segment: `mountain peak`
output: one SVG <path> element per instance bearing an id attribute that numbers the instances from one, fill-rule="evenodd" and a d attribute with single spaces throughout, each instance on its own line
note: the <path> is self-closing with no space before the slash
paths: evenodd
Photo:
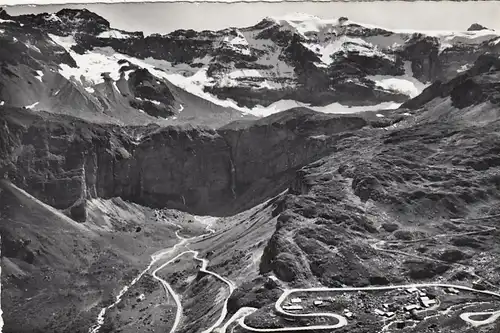
<path id="1" fill-rule="evenodd" d="M 10 16 L 3 7 L 0 7 L 0 19 L 9 19 L 10 17 Z"/>
<path id="2" fill-rule="evenodd" d="M 467 30 L 468 31 L 475 31 L 486 30 L 490 30 L 484 26 L 481 26 L 483 25 L 477 23 L 473 23 Z"/>
<path id="3" fill-rule="evenodd" d="M 110 28 L 110 23 L 105 19 L 97 14 L 86 9 L 70 9 L 66 8 L 61 10 L 56 13 L 49 13 L 31 14 L 16 16 L 10 16 L 4 11 L 0 11 L 0 16 L 18 21 L 20 23 L 30 26 L 37 26 L 48 32 L 66 36 L 69 34 L 76 32 L 96 35 Z"/>

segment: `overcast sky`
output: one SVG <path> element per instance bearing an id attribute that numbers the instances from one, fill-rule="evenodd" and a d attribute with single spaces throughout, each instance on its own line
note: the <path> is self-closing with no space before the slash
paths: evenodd
<path id="1" fill-rule="evenodd" d="M 177 29 L 214 30 L 230 27 L 240 27 L 253 25 L 266 16 L 274 16 L 300 12 L 319 16 L 323 18 L 334 18 L 345 16 L 354 21 L 379 25 L 389 28 L 403 28 L 423 30 L 448 30 L 463 31 L 475 22 L 500 31 L 500 1 L 475 1 L 467 2 L 427 1 L 417 2 L 385 1 L 383 2 L 297 2 L 275 3 L 258 2 L 222 3 L 135 3 L 68 5 L 51 5 L 32 7 L 25 6 L 7 7 L 7 11 L 12 14 L 54 12 L 64 8 L 86 8 L 108 19 L 113 27 L 131 31 L 143 31 L 147 34 L 156 32 L 167 33 Z"/>

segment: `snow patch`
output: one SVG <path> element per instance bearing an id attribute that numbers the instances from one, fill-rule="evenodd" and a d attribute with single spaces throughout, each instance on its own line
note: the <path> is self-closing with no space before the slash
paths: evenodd
<path id="1" fill-rule="evenodd" d="M 367 77 L 367 78 L 375 82 L 376 86 L 383 88 L 383 89 L 397 92 L 402 93 L 411 97 L 415 97 L 419 95 L 420 91 L 415 85 L 415 83 L 408 80 L 395 77 L 389 77 L 379 75 L 375 76 L 371 76 Z"/>
<path id="2" fill-rule="evenodd" d="M 42 79 L 44 75 L 43 71 L 39 70 L 36 71 L 37 75 L 35 77 L 41 82 L 43 82 Z"/>
<path id="3" fill-rule="evenodd" d="M 39 53 L 42 53 L 40 49 L 36 46 L 32 44 L 32 43 L 28 41 L 28 42 L 25 43 L 26 46 L 31 49 Z"/>
<path id="4" fill-rule="evenodd" d="M 385 117 L 383 114 L 376 114 L 376 117 L 382 118 Z"/>
<path id="5" fill-rule="evenodd" d="M 383 88 L 383 89 L 398 92 L 409 96 L 412 98 L 417 96 L 426 88 L 431 84 L 425 84 L 413 77 L 413 73 L 411 67 L 411 63 L 407 61 L 404 65 L 405 70 L 405 74 L 399 77 L 379 75 L 367 76 L 365 77 L 375 82 L 376 86 Z"/>
<path id="6" fill-rule="evenodd" d="M 233 71 L 228 74 L 229 78 L 233 78 L 252 77 L 262 77 L 262 76 L 258 70 L 252 69 L 238 69 L 240 70 Z"/>
<path id="7" fill-rule="evenodd" d="M 385 102 L 377 105 L 365 106 L 348 106 L 338 103 L 334 103 L 324 106 L 312 106 L 308 103 L 304 103 L 292 100 L 280 100 L 266 107 L 258 105 L 252 109 L 246 109 L 246 112 L 256 116 L 264 117 L 276 113 L 297 107 L 305 107 L 317 112 L 337 114 L 349 114 L 369 111 L 373 111 L 397 109 L 402 103 Z"/>
<path id="8" fill-rule="evenodd" d="M 132 38 L 132 36 L 128 34 L 123 33 L 117 30 L 109 30 L 107 31 L 102 32 L 96 37 L 101 38 L 106 38 L 125 39 Z"/>
<path id="9" fill-rule="evenodd" d="M 321 140 L 323 141 L 327 139 L 328 137 L 327 135 L 321 134 L 323 135 L 310 136 L 309 138 L 317 140 Z"/>
<path id="10" fill-rule="evenodd" d="M 49 21 L 56 22 L 60 22 L 61 20 L 55 13 L 51 13 L 46 19 Z"/>
<path id="11" fill-rule="evenodd" d="M 183 111 L 184 109 L 184 105 L 181 104 L 178 111 L 179 113 Z"/>
<path id="12" fill-rule="evenodd" d="M 16 23 L 16 22 L 12 20 L 8 20 L 0 19 L 0 23 Z"/>
<path id="13" fill-rule="evenodd" d="M 357 53 L 360 55 L 368 57 L 374 57 L 376 56 L 394 61 L 394 58 L 389 56 L 378 49 L 378 47 L 360 38 L 353 38 L 342 36 L 327 43 L 303 43 L 304 46 L 315 53 L 320 56 L 322 64 L 329 65 L 333 62 L 333 55 L 340 52 L 350 52 Z"/>
<path id="14" fill-rule="evenodd" d="M 237 36 L 229 41 L 231 45 L 242 45 L 247 46 L 249 45 L 247 40 L 246 39 L 242 34 L 238 32 L 238 36 Z"/>
<path id="15" fill-rule="evenodd" d="M 3 106 L 5 103 L 5 101 L 0 101 L 0 106 Z"/>
<path id="16" fill-rule="evenodd" d="M 33 109 L 35 106 L 39 104 L 39 102 L 36 102 L 30 105 L 24 107 L 28 109 Z"/>
<path id="17" fill-rule="evenodd" d="M 120 94 L 121 93 L 117 86 L 116 81 L 113 81 L 112 85 L 114 89 L 115 90 Z"/>
<path id="18" fill-rule="evenodd" d="M 342 37 L 326 45 L 315 44 L 307 43 L 303 43 L 304 46 L 315 53 L 319 55 L 321 60 L 323 64 L 329 65 L 333 62 L 332 55 L 341 51 L 342 51 L 343 42 L 347 37 Z"/>
<path id="19" fill-rule="evenodd" d="M 123 73 L 126 80 L 128 81 L 130 77 L 130 74 L 136 70 L 126 70 L 128 71 L 124 71 Z"/>
<path id="20" fill-rule="evenodd" d="M 225 36 L 221 43 L 221 46 L 224 47 L 228 48 L 236 52 L 240 53 L 244 55 L 250 55 L 251 53 L 248 42 L 244 35 L 239 31 L 237 31 L 236 30 L 237 36 Z"/>
<path id="21" fill-rule="evenodd" d="M 145 98 L 136 97 L 134 98 L 140 101 L 146 101 L 156 105 L 160 105 L 162 103 L 158 101 Z"/>
<path id="22" fill-rule="evenodd" d="M 174 74 L 178 74 L 184 76 L 191 76 L 198 72 L 200 68 L 192 67 L 188 64 L 184 63 L 173 65 L 168 61 L 156 59 L 151 57 L 138 61 L 134 58 L 128 58 L 133 59 L 135 63 L 145 68 L 154 67 L 158 68 L 167 73 Z M 197 58 L 193 59 L 192 63 L 200 63 L 206 66 L 208 66 L 213 58 L 209 56 L 204 56 L 203 58 Z M 146 64 L 150 67 L 143 66 L 138 63 Z"/>
<path id="23" fill-rule="evenodd" d="M 315 111 L 326 113 L 345 114 L 349 114 L 370 111 L 391 110 L 399 108 L 402 103 L 389 102 L 386 102 L 375 105 L 365 106 L 346 106 L 339 103 L 333 103 L 329 105 L 320 107 L 307 107 Z"/>
<path id="24" fill-rule="evenodd" d="M 70 54 L 77 64 L 76 68 L 61 63 L 59 73 L 69 80 L 75 80 L 85 86 L 92 86 L 104 82 L 103 73 L 108 73 L 110 78 L 116 81 L 120 78 L 119 70 L 122 66 L 117 62 L 122 58 L 111 48 L 96 48 L 91 52 L 85 52 L 82 56 L 71 50 L 71 46 L 76 45 L 73 36 L 63 37 L 49 34 L 50 38 L 65 49 Z"/>
<path id="25" fill-rule="evenodd" d="M 95 92 L 94 88 L 90 87 L 85 87 L 85 90 L 90 93 L 91 93 L 91 94 Z"/>
<path id="26" fill-rule="evenodd" d="M 466 64 L 462 65 L 458 70 L 457 68 L 457 73 L 459 73 L 464 72 L 468 70 L 473 66 L 470 64 Z"/>

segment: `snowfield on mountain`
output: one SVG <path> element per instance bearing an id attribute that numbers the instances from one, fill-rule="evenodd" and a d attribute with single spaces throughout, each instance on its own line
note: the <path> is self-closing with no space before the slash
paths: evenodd
<path id="1" fill-rule="evenodd" d="M 1 37 L 7 44 L 3 57 L 6 62 L 16 64 L 8 55 L 27 46 L 27 58 L 14 67 L 24 81 L 34 76 L 39 82 L 24 88 L 29 91 L 21 97 L 13 91 L 4 92 L 0 99 L 11 106 L 29 106 L 35 109 L 74 115 L 70 105 L 79 104 L 81 109 L 76 115 L 88 120 L 126 124 L 158 123 L 162 125 L 190 123 L 219 126 L 234 120 L 265 116 L 297 106 L 301 106 L 328 113 L 346 113 L 392 108 L 419 94 L 434 81 L 452 78 L 478 56 L 498 49 L 499 34 L 491 29 L 457 32 L 391 30 L 351 21 L 346 18 L 325 19 L 303 14 L 267 18 L 252 27 L 207 31 L 179 30 L 166 35 L 145 36 L 139 32 L 127 32 L 113 29 L 105 19 L 87 11 L 63 10 L 57 13 L 11 17 L 3 11 L 2 29 L 7 31 Z M 20 85 L 10 75 L 11 86 Z M 51 53 L 57 53 L 57 59 L 51 59 Z M 211 111 L 209 115 L 202 111 L 208 107 Z M 185 112 L 179 114 L 180 104 Z"/>

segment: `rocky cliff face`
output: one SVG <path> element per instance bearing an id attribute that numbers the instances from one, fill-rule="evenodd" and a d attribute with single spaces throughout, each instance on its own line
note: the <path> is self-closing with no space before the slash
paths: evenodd
<path id="1" fill-rule="evenodd" d="M 256 123 L 235 124 L 220 130 L 186 129 L 175 127 L 143 129 L 139 132 L 112 125 L 95 125 L 72 118 L 34 114 L 30 112 L 2 107 L 2 165 L 3 175 L 41 200 L 58 209 L 67 210 L 74 219 L 85 220 L 84 201 L 89 198 L 102 198 L 119 197 L 154 207 L 168 206 L 204 214 L 227 214 L 246 207 L 282 190 L 282 186 L 274 187 L 272 180 L 289 175 L 296 169 L 331 151 L 333 142 L 332 135 L 355 130 L 367 125 L 367 121 L 360 117 L 334 117 L 300 109 L 275 117 L 265 118 Z M 253 200 L 242 200 L 246 196 L 254 196 Z"/>
<path id="2" fill-rule="evenodd" d="M 469 70 L 456 76 L 447 82 L 438 81 L 423 91 L 421 95 L 403 104 L 402 107 L 417 109 L 422 107 L 431 101 L 437 98 L 450 98 L 454 107 L 461 109 L 486 102 L 494 104 L 498 104 L 498 71 L 500 68 L 500 62 L 497 54 L 487 54 L 479 57 L 473 64 Z"/>
<path id="3" fill-rule="evenodd" d="M 386 271 L 384 281 L 395 283 L 401 278 L 391 274 L 390 268 L 369 264 L 361 264 L 364 260 L 349 259 L 348 253 L 354 253 L 361 258 L 373 255 L 374 250 L 369 241 L 373 236 L 411 227 L 417 218 L 423 225 L 437 227 L 446 220 L 468 217 L 496 214 L 493 208 L 498 200 L 497 181 L 497 158 L 493 157 L 498 141 L 495 134 L 498 128 L 498 98 L 492 89 L 499 80 L 498 56 L 491 55 L 479 58 L 469 71 L 445 83 L 435 84 L 408 104 L 419 108 L 413 119 L 404 120 L 383 130 L 358 131 L 352 136 L 341 139 L 336 144 L 335 153 L 301 169 L 274 213 L 279 214 L 277 230 L 266 248 L 261 265 L 262 272 L 273 271 L 282 280 L 304 283 L 314 275 L 324 284 L 372 283 L 381 272 Z M 335 262 L 322 262 L 323 258 L 332 256 L 324 253 L 326 246 L 337 249 Z M 330 276 L 328 265 L 333 265 L 331 269 L 337 276 Z M 325 238 L 326 233 L 332 234 L 332 238 Z M 357 274 L 354 280 L 350 273 Z M 304 256 L 310 258 L 303 263 Z M 400 231 L 398 237 L 407 231 Z"/>

